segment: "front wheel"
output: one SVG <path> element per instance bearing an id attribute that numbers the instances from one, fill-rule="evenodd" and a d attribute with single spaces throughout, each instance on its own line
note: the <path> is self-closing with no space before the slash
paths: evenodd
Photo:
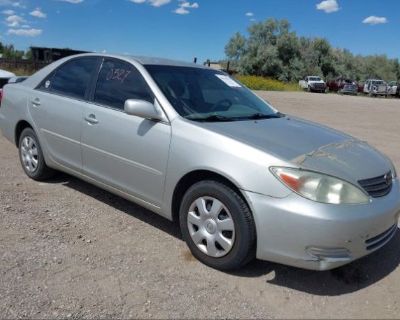
<path id="1" fill-rule="evenodd" d="M 180 208 L 180 226 L 183 237 L 193 255 L 199 260 L 205 264 L 216 269 L 223 270 L 231 270 L 239 268 L 243 266 L 255 257 L 255 244 L 256 234 L 254 222 L 252 215 L 248 206 L 239 194 L 234 190 L 225 184 L 215 181 L 203 181 L 197 183 L 190 187 L 184 196 Z"/>
<path id="2" fill-rule="evenodd" d="M 54 170 L 51 169 L 46 165 L 41 147 L 38 139 L 34 131 L 30 128 L 25 128 L 21 134 L 19 141 L 19 154 L 22 167 L 25 173 L 31 178 L 38 181 L 42 181 L 47 179 L 54 175 Z"/>

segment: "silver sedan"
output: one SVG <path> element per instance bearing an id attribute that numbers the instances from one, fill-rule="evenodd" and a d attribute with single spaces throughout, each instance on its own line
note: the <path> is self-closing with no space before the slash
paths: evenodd
<path id="1" fill-rule="evenodd" d="M 141 205 L 179 224 L 184 238 L 194 256 L 207 265 L 222 270 L 238 268 L 255 258 L 316 270 L 326 270 L 343 265 L 377 250 L 391 240 L 397 230 L 400 208 L 400 189 L 394 166 L 388 158 L 364 142 L 332 129 L 281 113 L 225 73 L 196 65 L 159 59 L 90 54 L 85 54 L 62 59 L 41 70 L 21 83 L 5 86 L 0 112 L 0 126 L 4 136 L 18 147 L 22 166 L 26 174 L 34 180 L 47 180 L 57 171 L 64 171 Z"/>

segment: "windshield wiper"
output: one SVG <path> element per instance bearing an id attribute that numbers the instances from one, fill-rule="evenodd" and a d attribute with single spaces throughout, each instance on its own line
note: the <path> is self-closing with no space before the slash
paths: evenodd
<path id="1" fill-rule="evenodd" d="M 187 119 L 196 121 L 213 122 L 223 122 L 234 121 L 235 119 L 227 117 L 220 115 L 209 115 L 211 116 L 203 117 L 189 117 L 191 116 L 186 117 Z"/>
<path id="2" fill-rule="evenodd" d="M 256 113 L 246 117 L 243 118 L 248 119 L 254 120 L 263 119 L 272 119 L 284 117 L 284 114 L 283 114 L 279 112 L 278 113 L 272 114 L 267 115 L 267 114 L 260 113 Z"/>

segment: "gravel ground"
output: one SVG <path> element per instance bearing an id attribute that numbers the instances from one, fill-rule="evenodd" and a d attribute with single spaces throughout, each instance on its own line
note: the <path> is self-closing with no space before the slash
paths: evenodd
<path id="1" fill-rule="evenodd" d="M 19 164 L 16 148 L 0 136 L 0 318 L 199 318 L 400 318 L 400 233 L 383 249 L 353 264 L 329 272 L 312 272 L 257 260 L 239 272 L 223 273 L 204 266 L 193 258 L 180 237 L 178 229 L 170 222 L 136 205 L 69 176 L 65 175 L 46 183 L 37 183 L 25 177 Z M 390 156 L 400 170 L 400 99 L 374 99 L 321 94 L 260 92 L 261 96 L 267 99 L 283 112 L 314 120 L 344 131 L 369 142 Z"/>

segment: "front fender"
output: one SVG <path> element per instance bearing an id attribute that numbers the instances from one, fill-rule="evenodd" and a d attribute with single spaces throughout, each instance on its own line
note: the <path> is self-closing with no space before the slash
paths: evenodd
<path id="1" fill-rule="evenodd" d="M 203 170 L 209 171 L 225 177 L 241 190 L 249 191 L 277 198 L 284 198 L 292 192 L 280 182 L 270 173 L 269 168 L 271 165 L 282 166 L 288 166 L 289 164 L 266 153 L 227 137 L 192 124 L 183 120 L 177 119 L 171 123 L 172 127 L 172 137 L 166 177 L 164 196 L 164 204 L 163 211 L 167 217 L 172 217 L 171 207 L 174 191 L 181 178 L 192 171 Z"/>

